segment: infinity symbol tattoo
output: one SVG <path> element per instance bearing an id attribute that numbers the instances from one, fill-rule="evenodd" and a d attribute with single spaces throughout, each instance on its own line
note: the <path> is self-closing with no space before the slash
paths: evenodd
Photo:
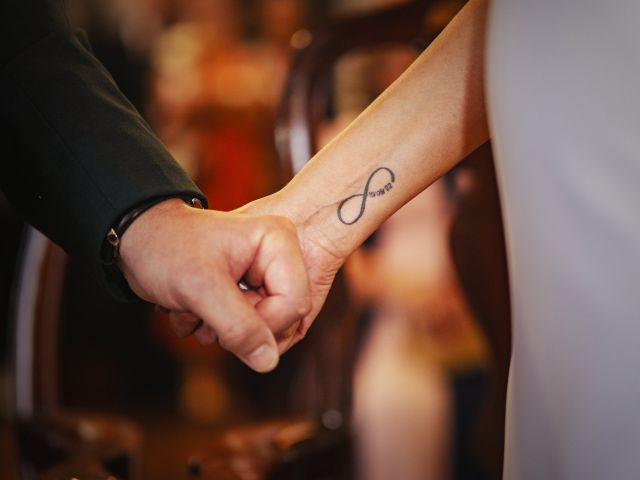
<path id="1" fill-rule="evenodd" d="M 371 173 L 365 185 L 363 193 L 351 195 L 343 200 L 339 205 L 337 211 L 337 216 L 342 223 L 346 225 L 351 225 L 357 222 L 364 214 L 367 201 L 369 198 L 373 198 L 384 195 L 393 188 L 393 184 L 395 181 L 395 176 L 392 170 L 386 167 L 379 167 Z M 355 218 L 349 221 L 343 217 L 342 211 L 345 204 L 356 198 L 361 198 L 360 210 Z M 380 171 L 386 171 L 390 177 L 390 182 L 386 183 L 383 187 L 374 191 L 369 190 L 372 180 Z"/>

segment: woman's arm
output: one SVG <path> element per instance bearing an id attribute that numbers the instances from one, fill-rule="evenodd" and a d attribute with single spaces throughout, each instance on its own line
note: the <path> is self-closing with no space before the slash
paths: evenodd
<path id="1" fill-rule="evenodd" d="M 433 43 L 399 79 L 393 84 L 341 134 L 317 154 L 293 180 L 272 199 L 305 235 L 311 235 L 334 254 L 344 258 L 361 244 L 386 218 L 489 138 L 485 113 L 483 76 L 485 23 L 487 1 L 473 0 L 467 4 Z"/>
<path id="2" fill-rule="evenodd" d="M 253 213 L 269 213 L 287 216 L 296 224 L 312 284 L 314 307 L 299 334 L 303 335 L 323 303 L 336 271 L 344 261 L 385 219 L 488 139 L 488 131 L 485 110 L 483 77 L 487 0 L 471 0 L 413 65 L 374 102 L 339 136 L 319 152 L 285 188 L 271 196 L 248 205 L 244 210 Z"/>

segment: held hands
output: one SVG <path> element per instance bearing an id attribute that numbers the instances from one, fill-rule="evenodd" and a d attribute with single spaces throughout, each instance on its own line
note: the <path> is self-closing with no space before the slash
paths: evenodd
<path id="1" fill-rule="evenodd" d="M 263 372 L 274 369 L 278 362 L 279 354 L 303 337 L 325 298 L 334 276 L 323 273 L 316 259 L 317 252 L 309 244 L 301 251 L 295 226 L 285 218 L 270 216 L 251 216 L 253 212 L 263 214 L 269 208 L 248 208 L 241 212 L 226 213 L 193 209 L 176 198 L 160 203 L 141 215 L 122 236 L 119 266 L 133 291 L 142 298 L 172 312 L 172 323 L 177 333 L 190 334 L 202 318 L 202 324 L 195 336 L 203 343 L 211 343 L 216 340 L 255 370 Z M 241 280 L 251 289 L 242 291 L 238 286 Z M 310 292 L 307 267 L 314 283 Z"/>

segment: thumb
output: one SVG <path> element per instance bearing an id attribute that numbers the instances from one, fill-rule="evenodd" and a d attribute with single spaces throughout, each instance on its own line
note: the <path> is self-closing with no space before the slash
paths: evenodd
<path id="1" fill-rule="evenodd" d="M 276 341 L 272 332 L 253 307 L 244 296 L 231 276 L 227 274 L 221 274 L 216 281 L 209 283 L 204 290 L 200 284 L 200 293 L 194 294 L 189 304 L 189 311 L 196 315 L 215 332 L 221 346 L 234 354 L 255 371 L 266 372 L 273 370 L 278 365 L 279 357 Z"/>

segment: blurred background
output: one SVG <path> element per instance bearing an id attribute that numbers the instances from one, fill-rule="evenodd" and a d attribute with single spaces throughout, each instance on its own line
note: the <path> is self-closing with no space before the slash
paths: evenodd
<path id="1" fill-rule="evenodd" d="M 473 195 L 486 168 L 478 173 L 477 165 L 490 161 L 490 149 L 485 146 L 474 161 L 433 185 L 385 223 L 348 261 L 323 312 L 306 340 L 287 354 L 276 371 L 267 375 L 254 374 L 222 349 L 175 338 L 165 317 L 143 303 L 120 305 L 108 298 L 82 266 L 58 253 L 64 264 L 57 284 L 56 332 L 43 340 L 54 343 L 55 359 L 38 374 L 55 384 L 55 406 L 25 421 L 14 418 L 13 353 L 17 349 L 11 304 L 25 241 L 23 224 L 0 197 L 1 228 L 0 344 L 5 346 L 0 365 L 1 391 L 0 478 L 16 479 L 18 468 L 42 478 L 111 478 L 170 479 L 182 478 L 431 479 L 486 479 L 500 477 L 503 384 L 509 339 L 508 323 L 495 328 L 480 321 L 461 272 L 466 257 L 483 256 L 480 242 L 470 245 L 452 241 L 452 233 L 486 227 L 500 233 L 499 215 L 487 224 L 477 211 L 462 215 L 465 199 Z M 409 3 L 388 0 L 68 0 L 71 21 L 87 31 L 95 53 L 174 156 L 206 194 L 212 209 L 229 210 L 277 190 L 291 172 L 288 155 L 277 149 L 274 135 L 284 100 L 296 86 L 289 76 L 295 58 L 318 38 L 317 32 L 337 18 L 358 17 Z M 413 61 L 431 37 L 427 34 L 421 41 L 374 44 L 338 55 L 325 70 L 314 94 L 315 119 L 310 130 L 315 150 L 335 136 Z M 420 17 L 384 15 L 372 19 L 374 29 L 404 29 L 408 21 L 432 33 L 441 30 L 465 2 L 453 0 L 421 2 Z M 503 288 L 503 278 L 484 269 L 485 277 L 473 276 L 477 289 Z"/>

